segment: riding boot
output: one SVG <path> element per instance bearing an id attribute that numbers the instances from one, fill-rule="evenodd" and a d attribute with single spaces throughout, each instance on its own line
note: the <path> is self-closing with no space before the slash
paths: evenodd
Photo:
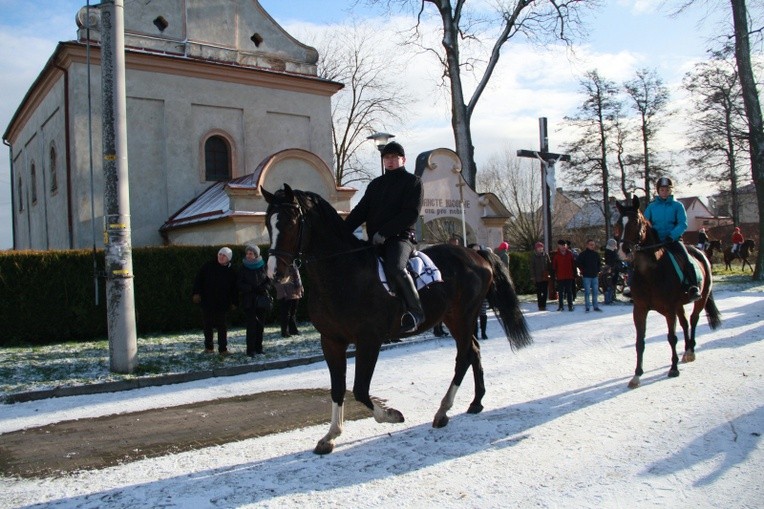
<path id="1" fill-rule="evenodd" d="M 401 318 L 401 332 L 406 333 L 414 332 L 424 322 L 424 313 L 415 284 L 409 273 L 405 270 L 395 274 L 394 281 L 398 294 L 402 299 L 406 310 Z"/>
<path id="2" fill-rule="evenodd" d="M 699 290 L 694 268 L 690 266 L 685 271 L 684 277 L 687 287 L 687 292 L 688 298 L 690 302 L 694 302 L 698 300 L 701 296 Z"/>

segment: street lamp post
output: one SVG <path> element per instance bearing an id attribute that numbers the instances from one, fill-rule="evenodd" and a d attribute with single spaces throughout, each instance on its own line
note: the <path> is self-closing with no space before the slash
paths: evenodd
<path id="1" fill-rule="evenodd" d="M 381 156 L 382 151 L 384 148 L 395 135 L 393 134 L 381 132 L 376 132 L 366 138 L 370 140 L 373 140 L 379 151 Z M 380 158 L 381 164 L 381 171 L 384 175 L 384 164 Z"/>

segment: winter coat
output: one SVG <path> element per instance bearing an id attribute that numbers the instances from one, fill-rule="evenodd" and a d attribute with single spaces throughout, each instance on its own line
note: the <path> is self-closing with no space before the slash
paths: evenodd
<path id="1" fill-rule="evenodd" d="M 582 277 L 591 278 L 598 277 L 601 265 L 601 259 L 598 252 L 587 248 L 579 254 L 576 260 L 577 265 L 581 271 Z"/>
<path id="2" fill-rule="evenodd" d="M 346 218 L 345 223 L 351 232 L 366 222 L 367 237 L 370 241 L 377 232 L 386 238 L 397 236 L 404 238 L 413 238 L 415 230 L 415 225 L 419 218 L 423 200 L 423 186 L 420 178 L 406 171 L 405 167 L 400 167 L 372 180 L 367 187 L 364 195 Z"/>
<path id="3" fill-rule="evenodd" d="M 564 255 L 558 250 L 552 259 L 552 267 L 557 281 L 564 280 L 571 280 L 575 279 L 576 271 L 575 259 L 572 251 L 567 250 Z"/>
<path id="4" fill-rule="evenodd" d="M 270 281 L 267 277 L 264 265 L 258 268 L 250 268 L 244 265 L 239 269 L 238 288 L 241 293 L 241 305 L 243 309 L 251 309 L 256 307 L 256 299 L 257 295 L 266 295 L 271 285 Z"/>
<path id="5" fill-rule="evenodd" d="M 670 195 L 665 199 L 656 196 L 647 207 L 644 213 L 645 218 L 650 222 L 652 226 L 657 232 L 661 241 L 669 238 L 673 241 L 678 241 L 686 230 L 688 226 L 686 212 L 682 203 L 674 200 L 673 195 Z"/>
<path id="6" fill-rule="evenodd" d="M 532 274 L 534 281 L 538 283 L 547 281 L 549 278 L 549 273 L 551 269 L 551 261 L 547 253 L 545 252 L 540 253 L 534 252 L 531 264 Z"/>
<path id="7" fill-rule="evenodd" d="M 201 306 L 208 311 L 227 311 L 233 305 L 238 305 L 238 291 L 236 277 L 236 272 L 230 263 L 224 266 L 219 264 L 216 259 L 206 262 L 200 269 L 195 277 L 192 294 L 201 296 Z"/>
<path id="8" fill-rule="evenodd" d="M 274 282 L 274 286 L 276 291 L 276 298 L 280 300 L 293 300 L 302 298 L 304 292 L 299 271 L 297 269 L 294 265 L 291 265 L 289 269 L 290 275 L 289 279 L 287 283 Z"/>

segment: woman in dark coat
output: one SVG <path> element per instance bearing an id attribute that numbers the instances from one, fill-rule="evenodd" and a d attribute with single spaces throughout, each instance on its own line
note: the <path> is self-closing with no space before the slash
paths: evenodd
<path id="1" fill-rule="evenodd" d="M 236 273 L 231 264 L 232 252 L 230 248 L 224 247 L 219 250 L 216 260 L 211 260 L 203 265 L 195 277 L 193 288 L 193 302 L 201 305 L 203 316 L 203 325 L 205 349 L 205 353 L 214 353 L 213 335 L 216 328 L 218 332 L 218 350 L 221 355 L 228 355 L 226 313 L 238 303 L 238 294 L 236 282 Z"/>
<path id="2" fill-rule="evenodd" d="M 276 297 L 279 301 L 281 332 L 282 337 L 288 337 L 300 334 L 296 324 L 296 312 L 299 299 L 303 297 L 304 292 L 299 271 L 293 263 L 289 268 L 289 277 L 286 283 L 277 282 L 274 284 L 276 291 Z"/>
<path id="3" fill-rule="evenodd" d="M 263 353 L 263 339 L 264 325 L 270 309 L 258 305 L 258 296 L 268 296 L 268 290 L 271 284 L 266 274 L 264 261 L 260 255 L 259 247 L 255 245 L 246 245 L 245 250 L 245 257 L 242 268 L 239 273 L 238 286 L 241 293 L 241 303 L 246 319 L 246 354 L 251 357 Z"/>

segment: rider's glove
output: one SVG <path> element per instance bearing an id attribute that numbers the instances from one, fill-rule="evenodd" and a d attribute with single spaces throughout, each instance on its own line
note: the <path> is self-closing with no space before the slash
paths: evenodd
<path id="1" fill-rule="evenodd" d="M 667 236 L 664 240 L 664 244 L 667 245 L 671 244 L 675 241 L 669 236 Z"/>
<path id="2" fill-rule="evenodd" d="M 381 245 L 385 243 L 386 238 L 378 232 L 376 232 L 373 237 L 372 240 L 373 245 Z"/>

